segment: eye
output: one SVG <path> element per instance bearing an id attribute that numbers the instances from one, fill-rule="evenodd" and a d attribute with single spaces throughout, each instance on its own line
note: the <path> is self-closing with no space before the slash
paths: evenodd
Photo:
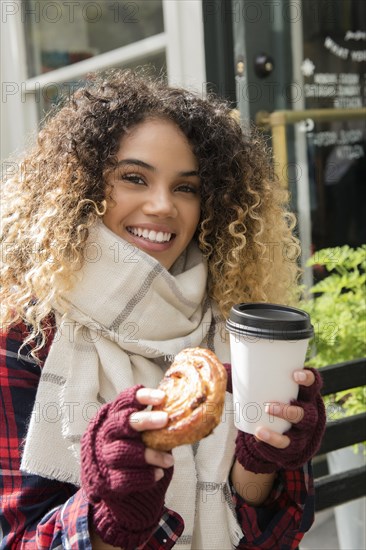
<path id="1" fill-rule="evenodd" d="M 190 184 L 182 184 L 177 187 L 177 191 L 181 192 L 186 193 L 198 194 L 199 190 L 197 187 L 197 186 Z"/>
<path id="2" fill-rule="evenodd" d="M 131 173 L 127 174 L 122 174 L 121 179 L 132 183 L 138 185 L 144 185 L 145 183 L 144 179 L 139 175 L 134 173 Z"/>

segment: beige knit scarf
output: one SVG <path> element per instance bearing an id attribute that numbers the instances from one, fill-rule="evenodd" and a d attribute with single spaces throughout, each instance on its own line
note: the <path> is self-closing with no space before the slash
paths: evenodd
<path id="1" fill-rule="evenodd" d="M 224 336 L 222 320 L 206 296 L 207 267 L 196 244 L 192 242 L 169 273 L 158 261 L 124 241 L 99 222 L 90 233 L 84 256 L 85 260 L 79 281 L 55 307 L 57 331 L 42 373 L 26 439 L 21 468 L 25 472 L 80 485 L 80 439 L 89 422 L 103 403 L 111 401 L 123 390 L 135 384 L 156 387 L 176 354 L 186 347 L 202 346 L 212 348 L 223 362 L 229 361 L 229 348 Z M 233 424 L 231 395 L 227 394 L 227 401 L 222 421 L 214 433 L 194 446 L 182 446 L 174 450 L 175 472 L 166 496 L 166 505 L 180 514 L 185 522 L 184 532 L 175 545 L 176 549 L 228 550 L 236 546 L 242 534 L 235 517 L 227 482 L 233 459 L 236 430 Z"/>

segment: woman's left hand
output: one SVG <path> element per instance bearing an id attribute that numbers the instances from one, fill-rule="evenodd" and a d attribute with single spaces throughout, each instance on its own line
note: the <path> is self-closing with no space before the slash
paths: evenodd
<path id="1" fill-rule="evenodd" d="M 326 419 L 324 403 L 320 393 L 322 382 L 318 370 L 310 368 L 294 372 L 294 379 L 299 385 L 299 391 L 298 398 L 289 404 L 273 403 L 268 405 L 268 413 L 291 421 L 291 428 L 282 435 L 272 430 L 262 427 L 258 427 L 254 436 L 240 431 L 237 436 L 235 453 L 238 461 L 246 470 L 256 473 L 270 473 L 282 468 L 292 470 L 302 467 L 319 449 L 325 427 Z"/>
<path id="2" fill-rule="evenodd" d="M 277 402 L 267 404 L 265 409 L 267 414 L 281 418 L 286 420 L 292 424 L 297 424 L 303 420 L 305 413 L 303 407 L 298 405 L 282 404 Z M 290 438 L 287 436 L 266 428 L 258 427 L 255 434 L 256 438 L 278 449 L 286 449 L 290 444 Z M 295 381 L 301 386 L 309 387 L 313 385 L 315 381 L 315 377 L 312 371 L 304 368 L 303 370 L 295 371 L 293 375 Z"/>

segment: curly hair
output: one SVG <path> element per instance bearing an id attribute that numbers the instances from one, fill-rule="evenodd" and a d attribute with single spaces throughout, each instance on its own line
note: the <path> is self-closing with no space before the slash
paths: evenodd
<path id="1" fill-rule="evenodd" d="M 299 244 L 293 233 L 295 218 L 287 209 L 287 194 L 272 175 L 270 151 L 256 133 L 246 136 L 225 101 L 214 97 L 203 98 L 189 91 L 171 87 L 160 81 L 130 70 L 112 70 L 107 73 L 91 75 L 84 87 L 78 89 L 46 123 L 39 133 L 37 143 L 20 163 L 17 174 L 3 183 L 2 238 L 5 260 L 2 267 L 2 322 L 7 324 L 23 320 L 33 327 L 32 337 L 41 336 L 42 344 L 45 339 L 43 321 L 52 310 L 53 299 L 71 287 L 83 262 L 83 255 L 90 228 L 104 211 L 108 192 L 105 178 L 114 168 L 121 137 L 133 126 L 151 117 L 172 120 L 186 136 L 198 161 L 201 184 L 201 217 L 196 234 L 197 241 L 208 262 L 208 293 L 217 303 L 222 314 L 226 316 L 234 303 L 245 301 L 263 301 L 286 303 L 291 302 L 299 270 L 297 263 Z"/>

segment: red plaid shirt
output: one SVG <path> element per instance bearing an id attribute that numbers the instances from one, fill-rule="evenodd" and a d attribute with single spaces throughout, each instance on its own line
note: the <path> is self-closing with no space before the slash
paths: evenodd
<path id="1" fill-rule="evenodd" d="M 48 344 L 42 351 L 39 364 L 29 355 L 30 346 L 23 348 L 18 359 L 18 350 L 26 335 L 26 327 L 20 324 L 1 336 L 0 391 L 0 550 L 86 549 L 91 550 L 88 523 L 89 504 L 83 496 L 82 490 L 73 485 L 20 472 L 20 466 L 22 443 L 26 435 L 27 427 L 33 408 L 42 365 L 46 358 L 53 333 L 49 337 Z M 310 464 L 302 469 L 290 472 L 284 471 L 279 473 L 276 483 L 269 497 L 262 507 L 250 507 L 233 490 L 233 499 L 240 524 L 245 535 L 238 546 L 238 550 L 254 549 L 295 550 L 305 533 L 313 523 L 314 495 Z M 166 509 L 159 525 L 145 546 L 145 550 L 163 550 L 172 548 L 185 527 L 182 518 L 173 511 Z"/>

